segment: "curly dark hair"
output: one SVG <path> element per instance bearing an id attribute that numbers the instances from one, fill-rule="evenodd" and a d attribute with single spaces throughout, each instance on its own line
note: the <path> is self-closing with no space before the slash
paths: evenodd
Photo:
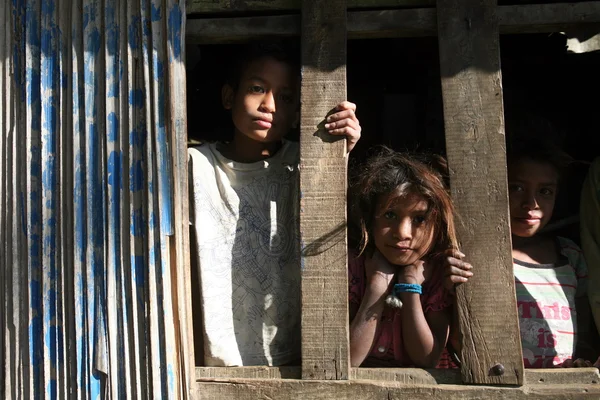
<path id="1" fill-rule="evenodd" d="M 351 175 L 350 196 L 350 234 L 360 255 L 365 251 L 370 255 L 374 250 L 374 244 L 371 239 L 373 226 L 376 215 L 378 201 L 383 197 L 394 193 L 396 198 L 404 196 L 410 193 L 416 193 L 424 197 L 428 203 L 430 215 L 433 221 L 434 239 L 430 253 L 440 253 L 450 248 L 458 249 L 458 242 L 455 229 L 454 208 L 448 189 L 445 183 L 446 167 L 445 161 L 442 157 L 401 153 L 396 152 L 384 146 L 376 148 L 364 164 L 357 167 Z"/>

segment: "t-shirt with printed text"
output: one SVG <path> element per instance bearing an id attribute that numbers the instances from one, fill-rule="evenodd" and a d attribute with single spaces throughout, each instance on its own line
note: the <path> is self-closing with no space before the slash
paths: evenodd
<path id="1" fill-rule="evenodd" d="M 557 237 L 561 258 L 556 264 L 531 264 L 514 259 L 514 270 L 519 320 L 525 368 L 548 368 L 556 366 L 573 357 L 577 340 L 577 315 L 575 305 L 575 298 L 587 295 L 587 268 L 581 250 L 569 239 Z"/>

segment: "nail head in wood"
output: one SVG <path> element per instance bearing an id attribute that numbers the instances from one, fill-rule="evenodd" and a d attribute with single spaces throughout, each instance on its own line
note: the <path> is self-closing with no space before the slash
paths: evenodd
<path id="1" fill-rule="evenodd" d="M 501 364 L 499 363 L 495 365 L 490 369 L 490 375 L 493 376 L 501 376 L 504 374 L 505 370 L 504 366 Z"/>

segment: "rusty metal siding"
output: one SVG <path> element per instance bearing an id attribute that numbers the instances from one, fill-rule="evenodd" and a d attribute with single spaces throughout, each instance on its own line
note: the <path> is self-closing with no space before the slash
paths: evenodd
<path id="1" fill-rule="evenodd" d="M 0 376 L 0 397 L 10 399 L 75 399 L 186 398 L 190 389 L 189 334 L 182 299 L 175 296 L 186 285 L 179 271 L 184 265 L 181 238 L 174 236 L 182 219 L 174 192 L 182 156 L 173 152 L 185 142 L 185 72 L 182 52 L 185 17 L 184 0 L 13 0 L 0 3 L 0 88 L 2 95 L 0 101 L 0 358 L 4 364 Z"/>

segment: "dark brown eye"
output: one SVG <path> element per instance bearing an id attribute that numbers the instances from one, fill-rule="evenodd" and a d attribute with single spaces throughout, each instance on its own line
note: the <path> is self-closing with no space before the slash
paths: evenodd
<path id="1" fill-rule="evenodd" d="M 258 85 L 254 85 L 249 88 L 249 90 L 250 92 L 255 93 L 264 93 L 265 91 L 266 90 L 262 87 Z"/>

